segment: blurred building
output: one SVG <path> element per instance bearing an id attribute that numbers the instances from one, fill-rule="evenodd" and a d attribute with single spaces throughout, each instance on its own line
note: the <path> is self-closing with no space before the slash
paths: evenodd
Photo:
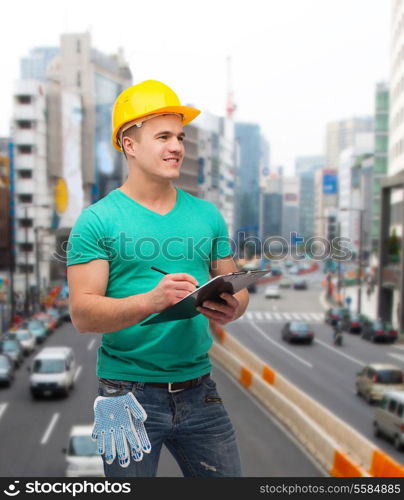
<path id="1" fill-rule="evenodd" d="M 11 234 L 10 219 L 9 181 L 10 177 L 9 168 L 8 138 L 0 138 L 0 271 L 9 271 L 11 266 L 10 255 Z"/>
<path id="2" fill-rule="evenodd" d="M 306 241 L 315 235 L 315 173 L 317 170 L 325 167 L 325 157 L 319 155 L 317 156 L 313 156 L 297 157 L 295 165 L 295 173 L 299 180 L 299 233 Z"/>
<path id="3" fill-rule="evenodd" d="M 43 81 L 47 81 L 47 74 L 49 65 L 59 53 L 60 49 L 57 47 L 38 47 L 33 49 L 32 49 L 27 57 L 23 57 L 20 62 L 20 75 L 22 79 L 38 80 Z"/>
<path id="4" fill-rule="evenodd" d="M 400 1 L 392 1 L 391 21 L 389 119 L 385 120 L 385 113 L 379 114 L 380 127 L 386 130 L 389 122 L 388 154 L 388 176 L 380 181 L 381 187 L 381 205 L 380 228 L 378 286 L 378 315 L 384 319 L 391 321 L 403 332 L 404 328 L 404 261 L 402 253 L 404 246 L 404 233 L 403 229 L 404 221 L 404 61 L 403 57 L 404 35 L 404 26 L 402 20 L 404 16 L 404 4 Z M 387 98 L 380 95 L 380 107 L 385 109 Z M 380 140 L 379 146 L 387 146 L 387 141 Z"/>
<path id="5" fill-rule="evenodd" d="M 371 209 L 371 199 L 365 199 L 364 193 L 366 183 L 366 192 L 369 193 L 371 189 L 370 183 L 372 182 L 373 160 L 369 164 L 369 157 L 373 158 L 374 144 L 374 132 L 358 132 L 353 138 L 353 145 L 343 151 L 340 155 L 338 165 L 338 182 L 339 194 L 338 199 L 339 215 L 339 219 L 341 226 L 341 237 L 348 238 L 351 243 L 353 251 L 357 254 L 359 249 L 360 239 L 360 210 L 363 210 L 366 217 L 365 225 L 366 231 L 366 246 L 370 251 Z M 362 164 L 366 159 L 363 172 L 362 170 Z"/>
<path id="6" fill-rule="evenodd" d="M 299 179 L 295 176 L 283 176 L 282 189 L 283 204 L 282 211 L 282 229 L 281 234 L 292 246 L 295 245 L 295 239 L 292 237 L 293 233 L 299 234 Z"/>
<path id="7" fill-rule="evenodd" d="M 185 155 L 181 169 L 181 173 L 180 178 L 176 180 L 173 184 L 195 196 L 198 196 L 198 179 L 199 161 L 198 163 L 199 155 L 199 130 L 194 124 L 190 124 L 186 128 L 185 132 L 186 134 L 184 139 Z"/>
<path id="8" fill-rule="evenodd" d="M 82 171 L 84 191 L 84 202 L 85 206 L 100 199 L 112 190 L 118 187 L 127 176 L 126 163 L 122 154 L 115 150 L 111 144 L 111 113 L 113 104 L 116 98 L 124 89 L 132 84 L 132 76 L 122 53 L 114 55 L 106 55 L 93 48 L 91 44 L 91 38 L 89 33 L 61 35 L 61 40 L 59 61 L 53 61 L 53 80 L 59 80 L 61 89 L 72 92 L 80 97 L 83 112 L 82 121 Z"/>
<path id="9" fill-rule="evenodd" d="M 12 140 L 14 147 L 14 160 L 16 221 L 15 250 L 16 259 L 15 266 L 15 290 L 31 296 L 38 285 L 36 279 L 38 275 L 36 267 L 41 266 L 44 280 L 49 284 L 49 265 L 37 262 L 38 228 L 49 228 L 52 211 L 52 196 L 51 183 L 47 168 L 47 134 L 46 91 L 44 83 L 38 80 L 19 80 L 14 84 L 13 99 L 12 130 Z"/>
<path id="10" fill-rule="evenodd" d="M 338 181 L 337 170 L 326 168 L 318 169 L 315 173 L 315 188 L 314 192 L 315 218 L 315 238 L 322 238 L 330 241 L 337 236 L 337 226 L 336 215 L 338 199 Z"/>
<path id="11" fill-rule="evenodd" d="M 201 198 L 213 202 L 220 210 L 228 226 L 229 235 L 233 237 L 234 229 L 234 196 L 236 177 L 236 147 L 233 121 L 228 118 L 220 117 L 206 111 L 205 110 L 195 121 L 193 126 L 197 129 L 199 139 L 197 181 L 197 195 Z M 184 189 L 183 183 L 183 166 L 178 184 Z M 188 155 L 187 144 L 185 144 L 186 156 Z M 187 137 L 189 126 L 187 125 L 186 130 Z"/>
<path id="12" fill-rule="evenodd" d="M 338 168 L 339 157 L 342 151 L 354 145 L 355 135 L 364 132 L 373 132 L 374 128 L 374 119 L 371 115 L 367 117 L 356 117 L 349 119 L 327 123 L 326 138 L 326 167 L 332 169 Z"/>
<path id="13" fill-rule="evenodd" d="M 82 208 L 106 195 L 109 191 L 121 185 L 127 174 L 123 155 L 115 151 L 111 143 L 111 108 L 118 94 L 131 83 L 131 74 L 121 52 L 113 56 L 106 55 L 92 48 L 90 34 L 62 34 L 59 48 L 37 48 L 32 50 L 29 55 L 21 60 L 21 79 L 14 84 L 12 128 L 12 140 L 14 144 L 16 207 L 16 268 L 15 283 L 16 291 L 31 295 L 54 284 L 63 283 L 65 279 L 65 244 L 70 230 Z"/>
<path id="14" fill-rule="evenodd" d="M 263 183 L 262 188 L 262 212 L 263 216 L 262 237 L 264 240 L 270 237 L 278 237 L 282 235 L 283 207 L 283 198 L 282 177 L 272 172 Z"/>
<path id="15" fill-rule="evenodd" d="M 262 164 L 262 147 L 260 125 L 252 123 L 236 123 L 236 137 L 238 153 L 238 163 L 236 201 L 235 234 L 243 233 L 247 236 L 259 237 L 259 200 L 260 196 L 259 181 L 260 167 Z"/>
<path id="16" fill-rule="evenodd" d="M 375 137 L 374 160 L 374 165 L 372 173 L 372 191 L 369 195 L 371 202 L 371 226 L 370 231 L 371 247 L 373 251 L 378 252 L 380 233 L 381 193 L 381 180 L 387 175 L 388 171 L 389 130 L 389 88 L 388 84 L 384 82 L 379 82 L 376 87 L 375 100 Z"/>

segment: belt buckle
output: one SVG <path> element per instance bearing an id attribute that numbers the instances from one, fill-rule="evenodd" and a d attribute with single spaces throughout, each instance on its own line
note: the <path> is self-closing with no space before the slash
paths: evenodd
<path id="1" fill-rule="evenodd" d="M 168 392 L 171 393 L 175 393 L 183 391 L 185 388 L 174 390 L 171 388 L 173 383 L 169 382 L 168 385 Z"/>

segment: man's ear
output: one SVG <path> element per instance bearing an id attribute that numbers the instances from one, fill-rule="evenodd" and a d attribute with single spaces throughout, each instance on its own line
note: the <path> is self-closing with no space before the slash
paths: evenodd
<path id="1" fill-rule="evenodd" d="M 122 140 L 122 148 L 125 152 L 127 156 L 135 156 L 135 142 L 131 137 L 127 136 L 124 136 Z"/>

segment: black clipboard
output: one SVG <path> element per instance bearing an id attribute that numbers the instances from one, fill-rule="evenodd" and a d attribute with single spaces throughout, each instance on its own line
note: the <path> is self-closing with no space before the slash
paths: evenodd
<path id="1" fill-rule="evenodd" d="M 192 292 L 177 303 L 140 324 L 140 326 L 144 326 L 157 323 L 177 320 L 182 319 L 188 319 L 200 314 L 195 308 L 201 305 L 206 300 L 211 300 L 217 302 L 225 302 L 220 298 L 220 294 L 225 292 L 234 294 L 243 289 L 248 287 L 265 276 L 272 273 L 267 270 L 262 271 L 258 270 L 251 270 L 249 271 L 242 271 L 216 276 L 203 285 Z"/>

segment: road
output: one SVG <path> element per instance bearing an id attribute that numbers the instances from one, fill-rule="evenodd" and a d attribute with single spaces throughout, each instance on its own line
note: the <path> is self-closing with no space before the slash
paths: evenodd
<path id="1" fill-rule="evenodd" d="M 374 407 L 370 406 L 355 394 L 355 375 L 365 363 L 382 362 L 394 363 L 404 369 L 404 345 L 373 344 L 353 334 L 345 334 L 343 347 L 335 347 L 332 342 L 332 328 L 324 323 L 324 309 L 319 300 L 322 291 L 321 282 L 323 275 L 320 271 L 306 276 L 309 283 L 308 290 L 281 289 L 281 299 L 264 299 L 265 285 L 261 285 L 256 294 L 252 294 L 248 311 L 242 318 L 226 326 L 226 330 L 292 383 L 322 404 L 352 426 L 399 462 L 404 464 L 404 454 L 395 450 L 391 444 L 383 439 L 373 437 L 372 426 Z M 312 325 L 315 336 L 314 345 L 288 344 L 281 340 L 281 328 L 287 321 L 292 320 L 306 320 Z"/>
<path id="2" fill-rule="evenodd" d="M 33 355 L 27 358 L 16 374 L 16 378 L 11 388 L 0 388 L 0 429 L 1 435 L 0 460 L 0 477 L 62 477 L 65 473 L 66 464 L 62 449 L 66 446 L 70 428 L 75 424 L 91 424 L 93 420 L 92 406 L 97 390 L 97 381 L 95 373 L 96 350 L 100 339 L 99 335 L 77 334 L 70 323 L 66 323 L 47 339 L 46 346 L 57 345 L 67 345 L 73 347 L 76 357 L 77 365 L 75 389 L 67 399 L 48 399 L 32 401 L 28 389 L 29 374 L 27 370 Z M 271 477 L 321 477 L 325 474 L 285 430 L 243 389 L 223 372 L 221 368 L 214 366 L 213 376 L 217 381 L 220 393 L 231 416 L 237 432 L 240 446 L 244 476 Z M 158 476 L 177 477 L 182 475 L 179 467 L 164 448 L 159 467 Z"/>

